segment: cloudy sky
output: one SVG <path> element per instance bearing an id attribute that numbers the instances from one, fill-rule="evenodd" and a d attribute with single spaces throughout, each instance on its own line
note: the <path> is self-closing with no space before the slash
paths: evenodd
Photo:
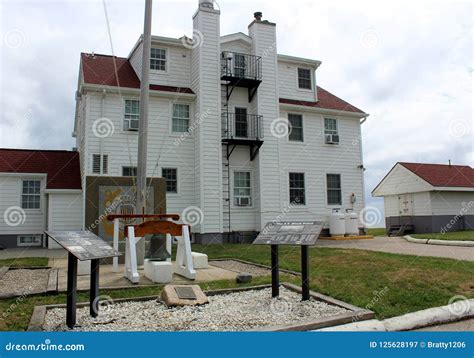
<path id="1" fill-rule="evenodd" d="M 379 1 L 375 2 L 347 1 L 244 1 L 218 0 L 221 11 L 221 33 L 246 32 L 255 11 L 263 11 L 264 18 L 277 23 L 278 53 L 322 60 L 322 65 L 317 72 L 318 84 L 369 113 L 370 117 L 363 126 L 364 162 L 366 169 L 367 204 L 382 207 L 382 200 L 370 198 L 370 192 L 396 161 L 412 161 L 444 163 L 451 159 L 453 163 L 473 165 L 472 73 L 473 69 L 473 6 L 471 2 Z M 74 100 L 81 51 L 111 54 L 126 56 L 142 31 L 144 1 L 106 0 L 112 43 L 110 43 L 103 1 L 12 1 L 0 0 L 1 29 L 0 84 L 0 147 L 46 149 L 69 149 L 75 145 L 70 134 L 73 128 Z M 191 17 L 197 7 L 198 0 L 154 0 L 153 34 L 174 37 L 192 34 Z"/>

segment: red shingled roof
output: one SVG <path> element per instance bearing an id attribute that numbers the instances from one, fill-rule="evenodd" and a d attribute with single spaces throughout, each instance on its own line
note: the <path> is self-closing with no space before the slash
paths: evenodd
<path id="1" fill-rule="evenodd" d="M 468 166 L 433 164 L 400 162 L 398 163 L 414 173 L 435 187 L 467 187 L 474 188 L 474 169 Z"/>
<path id="2" fill-rule="evenodd" d="M 140 88 L 140 81 L 127 58 L 116 57 L 107 55 L 92 54 L 81 53 L 81 60 L 84 82 L 88 84 L 104 85 L 108 86 L 132 88 Z M 358 113 L 365 113 L 363 111 L 318 86 L 317 89 L 318 97 L 318 101 L 313 102 L 282 98 L 278 99 L 280 103 L 284 103 L 291 104 L 328 109 Z M 156 90 L 183 93 L 194 93 L 190 88 L 156 85 L 150 85 L 150 90 Z M 117 72 L 118 76 L 114 73 Z"/>
<path id="3" fill-rule="evenodd" d="M 91 84 L 131 88 L 140 88 L 140 81 L 127 58 L 116 57 L 112 56 L 95 54 L 93 57 L 91 54 L 81 53 L 81 61 L 84 83 Z M 151 90 L 185 93 L 194 93 L 190 88 L 155 85 L 150 85 Z"/>
<path id="4" fill-rule="evenodd" d="M 328 109 L 358 113 L 366 113 L 345 101 L 322 88 L 317 85 L 317 93 L 318 101 L 313 102 L 282 98 L 279 99 L 279 102 L 282 103 L 298 105 Z"/>
<path id="5" fill-rule="evenodd" d="M 58 150 L 38 150 L 16 149 L 8 149 L 0 148 L 0 173 L 34 173 L 47 174 L 47 189 L 81 189 L 80 165 L 78 152 Z"/>

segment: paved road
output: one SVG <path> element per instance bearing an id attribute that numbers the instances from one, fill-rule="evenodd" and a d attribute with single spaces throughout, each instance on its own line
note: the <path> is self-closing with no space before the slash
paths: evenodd
<path id="1" fill-rule="evenodd" d="M 373 239 L 351 240 L 317 240 L 317 246 L 322 247 L 348 248 L 355 249 L 359 249 L 412 255 L 421 256 L 430 256 L 457 259 L 459 260 L 474 261 L 474 247 L 464 247 L 450 246 L 432 245 L 411 243 L 402 238 L 390 237 L 376 237 Z"/>

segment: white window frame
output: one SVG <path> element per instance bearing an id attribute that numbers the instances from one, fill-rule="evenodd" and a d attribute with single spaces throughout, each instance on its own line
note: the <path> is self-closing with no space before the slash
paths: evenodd
<path id="1" fill-rule="evenodd" d="M 33 234 L 31 235 L 18 235 L 17 238 L 17 246 L 20 247 L 41 247 L 42 245 L 42 235 L 38 234 Z M 21 239 L 24 238 L 28 238 L 32 237 L 36 239 L 39 239 L 39 242 L 31 244 L 32 243 L 21 243 Z"/>
<path id="2" fill-rule="evenodd" d="M 23 178 L 20 182 L 20 206 L 23 210 L 30 211 L 41 211 L 42 207 L 42 180 L 37 178 Z M 37 208 L 23 208 L 23 195 L 28 196 L 38 196 L 39 198 L 39 207 Z M 23 192 L 23 183 L 28 181 L 29 182 L 30 181 L 39 182 L 39 193 L 31 193 L 33 194 L 28 193 L 24 194 Z"/>
<path id="3" fill-rule="evenodd" d="M 180 136 L 184 134 L 184 133 L 188 133 L 191 134 L 189 129 L 191 128 L 192 124 L 192 113 L 193 109 L 191 104 L 190 103 L 180 102 L 170 102 L 170 134 L 176 136 Z M 187 130 L 183 131 L 174 131 L 173 128 L 173 121 L 174 115 L 173 117 L 174 111 L 174 105 L 183 105 L 188 106 L 189 110 L 188 126 Z"/>
<path id="4" fill-rule="evenodd" d="M 169 192 L 167 191 L 166 182 L 165 185 L 165 191 L 166 195 L 178 195 L 180 192 L 179 178 L 180 176 L 178 167 L 166 166 L 160 168 L 161 172 L 161 177 L 166 180 L 163 176 L 163 169 L 172 169 L 176 170 L 176 192 Z"/>
<path id="5" fill-rule="evenodd" d="M 288 133 L 287 139 L 289 143 L 304 143 L 305 139 L 304 122 L 304 114 L 302 113 L 292 112 L 288 112 L 286 118 L 287 116 L 287 121 L 289 126 L 290 124 L 290 118 L 289 120 L 290 115 L 296 115 L 301 116 L 301 123 L 302 135 L 302 139 L 300 140 L 290 139 L 290 133 Z"/>
<path id="6" fill-rule="evenodd" d="M 311 68 L 307 67 L 296 67 L 296 86 L 299 91 L 313 92 L 314 90 L 314 83 L 313 72 L 314 72 Z M 300 87 L 299 78 L 299 69 L 309 71 L 310 75 L 310 88 L 302 88 Z"/>
<path id="7" fill-rule="evenodd" d="M 326 145 L 330 146 L 334 146 L 334 144 L 330 144 L 326 143 L 326 135 L 335 135 L 339 136 L 339 145 L 341 142 L 341 137 L 339 133 L 339 119 L 334 117 L 324 117 L 322 118 L 323 138 L 323 143 Z M 330 133 L 326 131 L 326 125 L 325 127 L 326 121 L 327 120 L 334 120 L 336 125 L 336 129 L 334 130 L 327 130 L 331 132 Z"/>
<path id="8" fill-rule="evenodd" d="M 287 195 L 289 204 L 293 205 L 297 207 L 306 207 L 308 203 L 307 192 L 307 176 L 306 172 L 299 170 L 293 170 L 287 172 L 287 176 L 288 182 L 287 181 L 288 197 Z M 304 200 L 305 200 L 304 204 L 300 203 L 292 203 L 291 199 L 290 174 L 293 174 L 303 174 L 304 178 Z"/>
<path id="9" fill-rule="evenodd" d="M 235 209 L 250 209 L 254 208 L 254 193 L 253 186 L 254 188 L 253 179 L 253 171 L 249 169 L 237 168 L 231 170 L 232 175 L 231 182 L 231 200 L 232 208 Z M 235 205 L 235 198 L 239 197 L 243 197 L 241 195 L 237 196 L 234 194 L 235 184 L 235 173 L 237 173 L 238 172 L 242 172 L 249 173 L 250 185 L 250 200 L 251 204 L 249 205 L 243 206 Z"/>
<path id="10" fill-rule="evenodd" d="M 149 65 L 150 71 L 161 73 L 166 73 L 168 72 L 169 58 L 169 49 L 165 47 L 155 46 L 151 46 L 150 51 L 150 61 Z M 164 50 L 165 54 L 165 58 L 164 60 L 162 59 L 152 58 L 151 55 L 152 49 Z M 158 69 L 153 69 L 151 66 L 151 61 L 154 60 L 159 60 L 164 61 L 165 68 L 164 70 Z"/>
<path id="11" fill-rule="evenodd" d="M 125 132 L 134 132 L 138 133 L 138 127 L 135 131 L 135 129 L 130 129 L 130 121 L 133 120 L 137 120 L 139 124 L 140 116 L 140 100 L 136 98 L 124 98 L 123 103 L 123 121 L 122 130 Z M 138 115 L 134 113 L 126 113 L 126 102 L 129 101 L 133 101 L 138 102 Z M 125 118 L 127 115 L 132 116 L 138 116 L 138 118 Z M 127 122 L 127 127 L 126 125 Z"/>
<path id="12" fill-rule="evenodd" d="M 106 153 L 98 154 L 100 153 L 91 153 L 91 174 L 94 175 L 108 175 L 110 167 L 110 156 Z M 99 173 L 94 172 L 94 156 L 99 156 L 100 158 L 100 164 Z M 107 167 L 105 172 L 104 170 L 104 159 L 105 155 L 107 158 Z"/>
<path id="13" fill-rule="evenodd" d="M 344 199 L 343 194 L 343 183 L 342 174 L 337 172 L 327 172 L 324 174 L 325 190 L 325 198 L 326 206 L 329 208 L 342 208 L 343 206 Z M 341 202 L 340 204 L 330 204 L 328 201 L 328 186 L 327 175 L 339 175 L 340 181 Z"/>

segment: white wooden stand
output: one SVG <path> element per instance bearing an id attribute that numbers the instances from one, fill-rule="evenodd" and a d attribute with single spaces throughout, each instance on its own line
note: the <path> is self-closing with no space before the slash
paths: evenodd
<path id="1" fill-rule="evenodd" d="M 194 269 L 192 257 L 190 238 L 189 231 L 189 226 L 183 224 L 182 229 L 182 237 L 176 237 L 178 246 L 177 248 L 175 273 L 192 280 L 196 279 L 196 272 Z"/>
<path id="2" fill-rule="evenodd" d="M 135 231 L 133 226 L 129 226 L 126 241 L 125 269 L 124 276 L 128 279 L 133 283 L 139 283 L 139 276 L 137 264 L 137 255 L 136 244 L 140 241 L 141 237 L 135 238 Z"/>
<path id="3" fill-rule="evenodd" d="M 185 225 L 182 226 L 182 236 L 176 237 L 177 240 L 176 266 L 174 272 L 186 278 L 193 280 L 196 278 L 196 272 L 193 265 L 192 252 L 191 252 L 191 241 L 190 241 L 189 226 Z M 139 272 L 138 272 L 138 266 L 137 266 L 137 244 L 143 237 L 135 237 L 135 228 L 132 226 L 127 227 L 126 252 L 125 252 L 125 271 L 123 275 L 133 283 L 139 283 Z M 172 236 L 170 234 L 167 234 L 166 248 L 171 253 L 172 247 Z M 118 246 L 118 229 L 115 230 L 115 227 L 118 227 L 118 221 L 114 224 L 114 248 L 116 244 Z M 113 270 L 118 270 L 118 263 L 114 262 Z M 166 261 L 171 262 L 171 258 Z M 117 235 L 115 235 L 115 231 L 117 231 Z"/>

